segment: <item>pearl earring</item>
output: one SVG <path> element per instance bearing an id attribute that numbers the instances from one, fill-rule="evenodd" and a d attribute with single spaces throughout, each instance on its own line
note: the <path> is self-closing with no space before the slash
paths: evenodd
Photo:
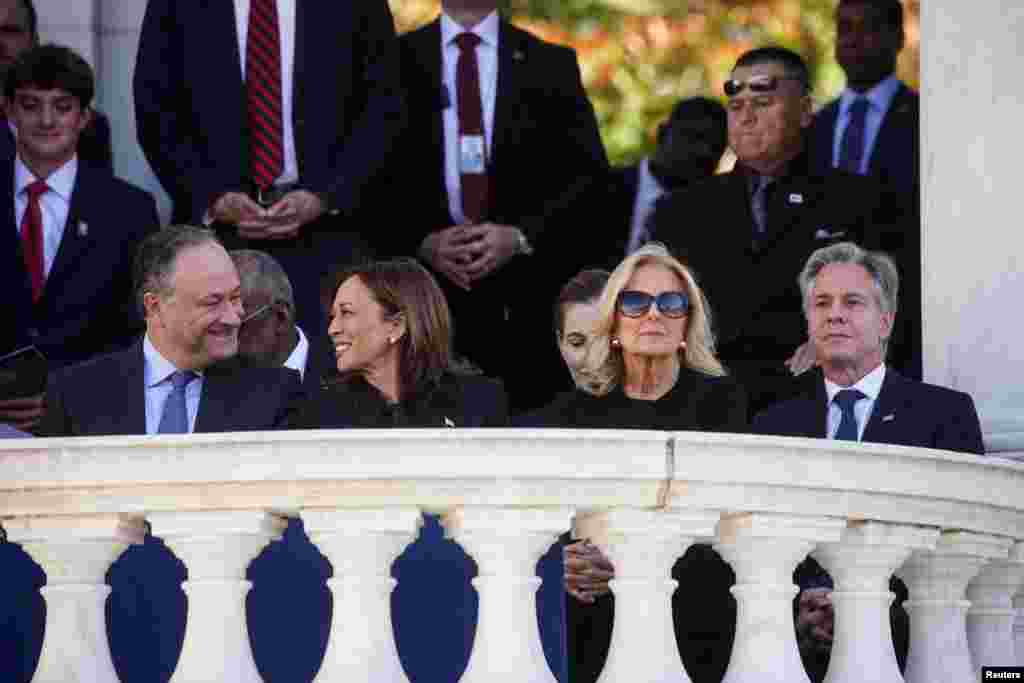
<path id="1" fill-rule="evenodd" d="M 616 348 L 620 347 L 621 343 L 619 339 L 614 337 L 613 337 L 610 342 L 612 347 Z"/>

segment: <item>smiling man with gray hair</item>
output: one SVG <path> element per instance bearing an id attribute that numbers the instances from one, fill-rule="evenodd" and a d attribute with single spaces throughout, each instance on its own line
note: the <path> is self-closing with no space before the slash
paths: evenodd
<path id="1" fill-rule="evenodd" d="M 898 305 L 899 281 L 896 266 L 886 254 L 866 250 L 846 241 L 816 250 L 809 258 L 798 279 L 807 323 L 807 331 L 819 368 L 811 392 L 771 407 L 754 417 L 753 428 L 756 433 L 896 444 L 982 454 L 984 450 L 979 420 L 972 399 L 965 393 L 908 379 L 886 366 L 885 355 Z"/>

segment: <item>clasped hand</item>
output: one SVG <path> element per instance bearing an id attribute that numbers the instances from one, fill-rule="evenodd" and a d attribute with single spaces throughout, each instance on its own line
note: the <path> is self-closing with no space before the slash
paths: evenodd
<path id="1" fill-rule="evenodd" d="M 216 221 L 237 226 L 239 237 L 252 240 L 281 240 L 295 237 L 303 225 L 317 219 L 324 213 L 326 208 L 320 198 L 314 194 L 305 190 L 294 190 L 286 194 L 272 206 L 265 209 L 244 193 L 230 192 L 222 195 L 214 204 L 211 210 L 211 217 Z"/>
<path id="2" fill-rule="evenodd" d="M 564 565 L 564 582 L 566 591 L 582 602 L 591 604 L 599 597 L 610 592 L 608 581 L 614 577 L 614 568 L 600 548 L 583 539 L 565 547 L 563 555 Z"/>
<path id="3" fill-rule="evenodd" d="M 499 269 L 519 251 L 519 231 L 516 227 L 492 223 L 453 226 L 431 234 L 423 241 L 420 250 L 421 255 L 433 268 L 462 289 L 469 291 L 473 284 Z"/>

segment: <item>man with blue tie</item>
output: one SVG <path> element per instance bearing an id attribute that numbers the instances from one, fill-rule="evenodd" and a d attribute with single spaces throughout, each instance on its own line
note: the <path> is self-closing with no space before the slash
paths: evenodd
<path id="1" fill-rule="evenodd" d="M 904 45 L 903 8 L 900 0 L 841 0 L 835 12 L 836 33 L 835 56 L 846 76 L 847 85 L 840 96 L 817 113 L 811 128 L 812 166 L 820 172 L 832 167 L 875 178 L 889 191 L 888 202 L 894 220 L 902 229 L 881 236 L 880 247 L 895 258 L 903 273 L 904 290 L 902 312 L 896 323 L 892 361 L 915 380 L 921 377 L 920 297 L 919 118 L 919 94 L 898 79 L 895 73 L 898 53 Z"/>
<path id="2" fill-rule="evenodd" d="M 848 241 L 819 249 L 810 256 L 799 278 L 808 333 L 819 366 L 813 388 L 802 396 L 774 405 L 754 418 L 753 429 L 756 433 L 894 444 L 984 454 L 980 422 L 971 397 L 965 393 L 907 379 L 885 364 L 885 356 L 897 309 L 899 280 L 895 264 L 886 254 L 866 251 Z"/>

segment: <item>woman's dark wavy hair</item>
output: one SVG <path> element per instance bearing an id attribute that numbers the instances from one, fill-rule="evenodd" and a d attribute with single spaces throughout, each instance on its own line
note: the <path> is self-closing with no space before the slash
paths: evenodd
<path id="1" fill-rule="evenodd" d="M 561 289 L 553 307 L 553 319 L 555 334 L 561 337 L 563 329 L 565 312 L 566 307 L 573 304 L 594 302 L 599 298 L 605 284 L 610 276 L 610 272 L 600 269 L 585 269 L 573 276 Z"/>
<path id="2" fill-rule="evenodd" d="M 415 260 L 408 258 L 368 262 L 343 268 L 332 277 L 332 300 L 341 284 L 356 276 L 383 309 L 386 321 L 404 317 L 406 325 L 406 333 L 399 341 L 399 369 L 402 399 L 418 393 L 445 373 L 453 369 L 452 350 L 452 324 L 450 312 L 445 296 L 433 276 Z"/>

